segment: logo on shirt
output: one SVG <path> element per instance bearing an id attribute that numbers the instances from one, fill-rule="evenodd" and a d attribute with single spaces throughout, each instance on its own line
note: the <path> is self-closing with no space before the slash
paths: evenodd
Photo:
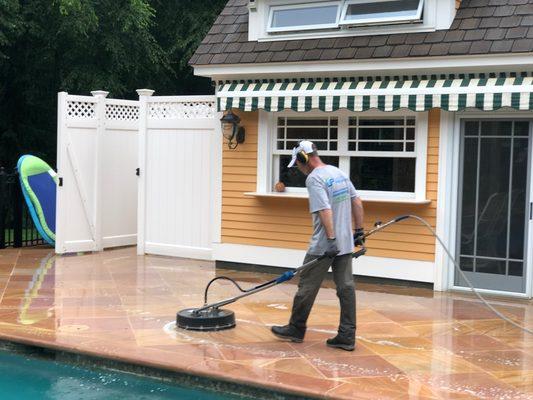
<path id="1" fill-rule="evenodd" d="M 335 203 L 339 203 L 349 199 L 349 189 L 347 188 L 343 188 L 333 192 L 333 202 Z"/>
<path id="2" fill-rule="evenodd" d="M 331 186 L 333 191 L 332 194 L 332 199 L 333 203 L 340 203 L 344 201 L 349 200 L 350 196 L 349 193 L 349 189 L 347 183 L 348 180 L 344 177 L 340 176 L 335 179 L 329 178 L 334 182 Z"/>
<path id="3" fill-rule="evenodd" d="M 328 187 L 332 187 L 334 183 L 334 179 L 332 178 L 327 178 L 325 181 L 325 182 Z"/>

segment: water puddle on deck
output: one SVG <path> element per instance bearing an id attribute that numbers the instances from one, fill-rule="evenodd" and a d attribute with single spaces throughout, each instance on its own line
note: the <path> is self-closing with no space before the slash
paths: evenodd
<path id="1" fill-rule="evenodd" d="M 310 358 L 314 365 L 331 371 L 338 371 L 342 373 L 360 377 L 385 376 L 393 382 L 409 379 L 415 381 L 419 384 L 425 385 L 440 393 L 446 393 L 459 396 L 465 395 L 480 399 L 501 400 L 533 400 L 533 395 L 525 393 L 513 388 L 491 385 L 475 385 L 467 383 L 455 383 L 445 376 L 426 376 L 416 373 L 412 376 L 408 376 L 394 367 L 390 368 L 386 366 L 367 366 L 355 362 L 358 358 L 354 358 L 354 362 L 339 361 L 317 357 Z M 183 344 L 191 344 L 210 345 L 220 348 L 245 351 L 259 358 L 276 358 L 297 357 L 302 356 L 297 352 L 286 352 L 260 347 L 261 343 L 255 343 L 258 347 L 254 347 L 254 343 L 243 344 L 225 343 L 206 338 L 199 338 L 199 331 L 189 335 L 188 331 L 176 328 L 176 321 L 171 321 L 164 326 L 165 333 Z M 385 340 L 381 339 L 375 340 L 357 335 L 357 340 L 378 345 L 396 347 L 404 350 L 421 351 L 427 351 L 427 348 L 416 346 L 407 346 L 392 340 Z M 513 357 L 501 357 L 493 354 L 487 357 L 487 361 L 498 363 L 505 366 L 516 366 L 520 360 Z M 268 324 L 242 319 L 237 319 L 237 323 L 261 326 L 267 328 L 275 324 Z M 337 334 L 335 330 L 312 328 L 308 331 L 331 334 Z"/>

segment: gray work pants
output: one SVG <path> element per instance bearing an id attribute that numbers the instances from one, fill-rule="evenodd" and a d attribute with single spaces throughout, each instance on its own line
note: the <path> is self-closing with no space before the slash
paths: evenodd
<path id="1" fill-rule="evenodd" d="M 351 254 L 336 256 L 333 260 L 326 258 L 315 265 L 305 270 L 301 273 L 297 292 L 294 298 L 291 317 L 289 324 L 293 326 L 302 332 L 305 332 L 307 320 L 322 282 L 326 275 L 330 266 L 332 267 L 333 275 L 341 310 L 338 331 L 339 335 L 350 340 L 354 340 L 355 336 L 356 322 L 356 310 L 355 287 L 352 272 L 352 258 Z M 307 254 L 304 259 L 304 264 L 319 257 L 315 255 Z"/>

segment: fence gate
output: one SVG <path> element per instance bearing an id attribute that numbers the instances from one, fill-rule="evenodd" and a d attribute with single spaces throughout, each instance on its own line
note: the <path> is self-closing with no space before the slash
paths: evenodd
<path id="1" fill-rule="evenodd" d="M 58 94 L 58 142 L 57 163 L 59 182 L 57 198 L 56 253 L 87 251 L 98 251 L 108 247 L 136 244 L 137 220 L 137 178 L 135 172 L 137 167 L 138 145 L 139 105 L 137 101 L 106 99 L 107 92 L 95 91 L 92 96 L 74 96 L 64 92 Z"/>
<path id="2" fill-rule="evenodd" d="M 146 253 L 204 259 L 211 259 L 212 245 L 219 234 L 220 215 L 221 159 L 221 137 L 219 115 L 216 110 L 216 97 L 207 96 L 151 97 L 152 90 L 139 91 L 140 97 L 139 161 L 140 169 L 139 192 L 139 209 L 138 254 Z"/>

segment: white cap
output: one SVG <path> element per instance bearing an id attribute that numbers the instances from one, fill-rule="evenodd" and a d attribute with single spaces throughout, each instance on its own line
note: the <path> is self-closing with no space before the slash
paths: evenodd
<path id="1" fill-rule="evenodd" d="M 296 162 L 297 158 L 297 154 L 302 151 L 308 154 L 312 153 L 316 150 L 316 146 L 310 141 L 308 141 L 304 140 L 304 141 L 299 142 L 298 146 L 297 146 L 293 148 L 292 158 L 289 164 L 288 163 L 288 168 L 290 168 L 294 166 Z"/>

